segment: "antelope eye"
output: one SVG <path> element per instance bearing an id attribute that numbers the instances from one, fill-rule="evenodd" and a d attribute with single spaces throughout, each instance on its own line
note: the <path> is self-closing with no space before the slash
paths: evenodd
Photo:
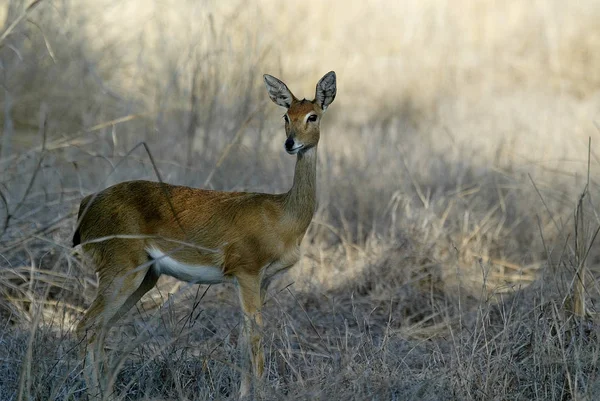
<path id="1" fill-rule="evenodd" d="M 283 118 L 286 124 L 289 123 L 289 117 L 287 115 L 287 114 L 283 116 Z"/>
<path id="2" fill-rule="evenodd" d="M 313 122 L 317 121 L 317 115 L 315 114 L 313 114 L 308 117 L 307 121 Z"/>

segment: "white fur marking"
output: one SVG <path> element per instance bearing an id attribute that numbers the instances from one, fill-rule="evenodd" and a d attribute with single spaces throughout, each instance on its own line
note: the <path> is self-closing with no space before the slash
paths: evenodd
<path id="1" fill-rule="evenodd" d="M 221 283 L 227 280 L 220 268 L 213 266 L 192 265 L 178 261 L 156 248 L 150 248 L 146 250 L 151 258 L 155 260 L 155 267 L 158 273 L 168 275 L 183 281 L 195 283 L 208 284 L 214 284 Z"/>
<path id="2" fill-rule="evenodd" d="M 308 120 L 308 119 L 310 116 L 315 114 L 315 113 L 311 111 L 310 113 L 309 111 L 309 113 L 305 115 L 304 119 L 304 123 L 306 124 Z M 318 117 L 317 118 L 318 120 Z"/>

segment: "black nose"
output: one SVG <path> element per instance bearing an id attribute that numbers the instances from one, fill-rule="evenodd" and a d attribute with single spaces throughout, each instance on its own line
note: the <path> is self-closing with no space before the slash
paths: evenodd
<path id="1" fill-rule="evenodd" d="M 285 145 L 286 150 L 292 150 L 294 146 L 294 140 L 292 138 L 288 138 L 286 141 L 284 147 Z"/>

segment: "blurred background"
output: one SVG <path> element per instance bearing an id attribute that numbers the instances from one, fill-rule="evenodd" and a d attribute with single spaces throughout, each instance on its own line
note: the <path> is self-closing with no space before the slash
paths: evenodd
<path id="1" fill-rule="evenodd" d="M 323 120 L 318 169 L 319 207 L 304 243 L 302 261 L 276 284 L 271 303 L 266 304 L 269 392 L 273 399 L 295 398 L 404 399 L 595 399 L 600 392 L 597 327 L 594 303 L 598 298 L 600 248 L 596 241 L 600 219 L 600 1 L 539 0 L 272 1 L 138 0 L 4 0 L 0 5 L 0 323 L 0 341 L 10 350 L 0 365 L 0 398 L 76 399 L 83 386 L 70 332 L 93 297 L 97 278 L 70 244 L 81 197 L 123 180 L 161 178 L 167 182 L 223 190 L 285 192 L 292 184 L 294 159 L 284 152 L 283 110 L 269 101 L 261 76 L 266 72 L 283 80 L 297 97 L 313 99 L 316 82 L 331 69 L 337 72 L 338 95 Z M 237 342 L 238 305 L 231 286 L 192 288 L 161 279 L 160 289 L 148 295 L 138 310 L 118 333 L 153 356 L 150 364 L 132 358 L 121 364 L 117 381 L 129 399 L 234 397 L 236 370 L 221 360 L 229 358 Z M 203 321 L 203 330 L 181 330 L 181 321 L 164 315 Z M 134 342 L 140 332 L 151 333 L 154 342 Z M 194 376 L 197 388 L 177 383 Z M 171 329 L 179 342 L 161 337 Z M 49 348 L 57 350 L 39 363 Z M 322 390 L 311 394 L 309 382 Z M 141 143 L 146 142 L 154 163 Z"/>

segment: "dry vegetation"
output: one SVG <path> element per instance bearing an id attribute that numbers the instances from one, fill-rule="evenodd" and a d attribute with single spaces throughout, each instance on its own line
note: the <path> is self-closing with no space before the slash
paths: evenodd
<path id="1" fill-rule="evenodd" d="M 600 2 L 456 0 L 255 2 L 100 0 L 95 1 L 41 0 L 28 10 L 29 0 L 9 0 L 0 5 L 0 387 L 1 400 L 83 400 L 82 368 L 72 330 L 94 293 L 96 278 L 70 245 L 78 202 L 84 195 L 125 179 L 159 179 L 140 142 L 147 142 L 162 178 L 168 182 L 230 190 L 283 191 L 291 184 L 294 160 L 283 152 L 282 112 L 269 102 L 260 77 L 264 71 L 283 78 L 297 94 L 312 97 L 314 81 L 331 69 L 338 73 L 338 96 L 324 122 L 319 168 L 320 206 L 305 242 L 302 262 L 275 284 L 265 309 L 268 376 L 262 392 L 265 399 L 482 400 L 591 400 L 600 398 L 600 339 L 595 303 L 599 300 L 600 250 L 596 237 L 600 223 L 600 24 Z M 239 375 L 236 364 L 240 317 L 233 287 L 183 286 L 165 279 L 110 336 L 118 400 L 234 399 Z"/>

